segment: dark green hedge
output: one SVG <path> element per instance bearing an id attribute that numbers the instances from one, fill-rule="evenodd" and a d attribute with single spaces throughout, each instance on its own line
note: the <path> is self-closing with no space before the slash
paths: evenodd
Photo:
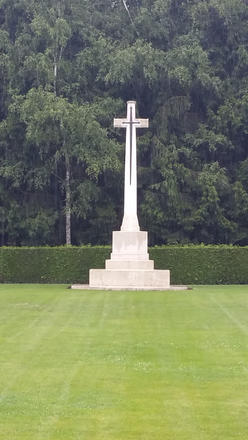
<path id="1" fill-rule="evenodd" d="M 110 257 L 111 247 L 84 247 L 23 247 L 19 248 L 13 247 L 0 247 L 0 282 L 5 283 L 88 283 L 89 268 L 103 268 L 105 260 Z M 191 246 L 174 246 L 154 247 L 149 249 L 150 256 L 155 262 L 155 269 L 171 269 L 171 284 L 248 284 L 248 247 L 225 246 Z"/>
<path id="2" fill-rule="evenodd" d="M 99 268 L 104 267 L 105 258 L 109 258 L 110 252 L 110 247 L 22 247 L 18 248 L 14 247 L 4 247 L 0 249 L 0 282 L 15 283 L 88 283 L 88 273 L 90 268 Z"/>
<path id="3" fill-rule="evenodd" d="M 150 258 L 154 259 L 156 269 L 162 269 L 166 268 L 171 270 L 171 283 L 176 284 L 248 284 L 248 247 L 229 246 L 225 245 L 213 246 L 205 246 L 201 245 L 197 246 L 171 246 L 150 248 Z"/>

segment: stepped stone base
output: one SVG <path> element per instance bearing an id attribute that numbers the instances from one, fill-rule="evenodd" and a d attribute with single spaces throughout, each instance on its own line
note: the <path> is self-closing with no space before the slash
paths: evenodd
<path id="1" fill-rule="evenodd" d="M 111 259 L 105 260 L 105 269 L 91 269 L 89 272 L 89 285 L 75 285 L 71 286 L 72 289 L 97 290 L 185 290 L 186 286 L 170 286 L 170 270 L 155 270 L 153 260 L 149 260 L 147 233 L 146 231 L 114 231 L 112 239 L 112 248 Z"/>
<path id="2" fill-rule="evenodd" d="M 154 270 L 154 264 L 153 260 L 149 260 L 147 233 L 146 231 L 114 231 L 112 238 L 112 248 L 111 259 L 105 261 L 105 269 L 91 269 L 89 273 L 89 288 L 118 289 L 149 290 L 156 289 L 161 290 L 170 288 L 170 270 Z"/>

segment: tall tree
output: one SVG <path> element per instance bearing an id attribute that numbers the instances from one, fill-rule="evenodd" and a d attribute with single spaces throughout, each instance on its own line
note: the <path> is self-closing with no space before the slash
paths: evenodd
<path id="1" fill-rule="evenodd" d="M 59 176 L 65 195 L 66 239 L 66 244 L 71 244 L 71 214 L 73 210 L 72 201 L 72 188 L 76 186 L 78 182 L 73 181 L 72 165 L 74 161 L 75 174 L 78 174 L 77 168 L 81 167 L 80 179 L 88 179 L 97 180 L 100 174 L 109 169 L 117 169 L 119 165 L 117 157 L 118 147 L 116 143 L 110 138 L 106 129 L 102 128 L 96 119 L 94 107 L 87 104 L 83 105 L 71 104 L 64 98 L 53 96 L 55 95 L 40 88 L 38 89 L 30 89 L 21 108 L 21 117 L 27 125 L 27 139 L 39 148 L 39 154 L 46 158 L 46 168 L 50 162 L 50 168 L 52 165 L 53 172 L 64 169 L 64 175 Z"/>

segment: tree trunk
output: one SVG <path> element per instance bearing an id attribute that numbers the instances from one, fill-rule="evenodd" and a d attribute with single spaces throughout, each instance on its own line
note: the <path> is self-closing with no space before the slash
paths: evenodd
<path id="1" fill-rule="evenodd" d="M 2 228 L 1 233 L 1 246 L 4 246 L 5 242 L 5 224 L 4 220 L 2 220 L 1 225 L 1 230 Z"/>
<path id="2" fill-rule="evenodd" d="M 54 81 L 54 93 L 56 97 L 57 95 L 57 68 L 58 68 L 56 59 L 54 56 L 54 79 L 53 77 Z"/>
<path id="3" fill-rule="evenodd" d="M 70 163 L 68 155 L 66 153 L 65 157 L 66 173 L 65 190 L 66 194 L 66 198 L 65 203 L 66 203 L 65 207 L 66 221 L 66 245 L 71 245 L 71 199 L 70 180 Z"/>

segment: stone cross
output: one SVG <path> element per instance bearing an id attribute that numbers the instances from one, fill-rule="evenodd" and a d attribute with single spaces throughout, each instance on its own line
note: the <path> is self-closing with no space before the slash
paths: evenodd
<path id="1" fill-rule="evenodd" d="M 121 229 L 121 231 L 128 231 L 132 232 L 140 230 L 137 214 L 137 167 L 136 144 L 136 128 L 147 128 L 149 125 L 149 119 L 136 119 L 136 101 L 127 101 L 127 117 L 122 119 L 114 119 L 114 127 L 126 128 L 125 166 L 124 200 L 124 214 Z"/>

